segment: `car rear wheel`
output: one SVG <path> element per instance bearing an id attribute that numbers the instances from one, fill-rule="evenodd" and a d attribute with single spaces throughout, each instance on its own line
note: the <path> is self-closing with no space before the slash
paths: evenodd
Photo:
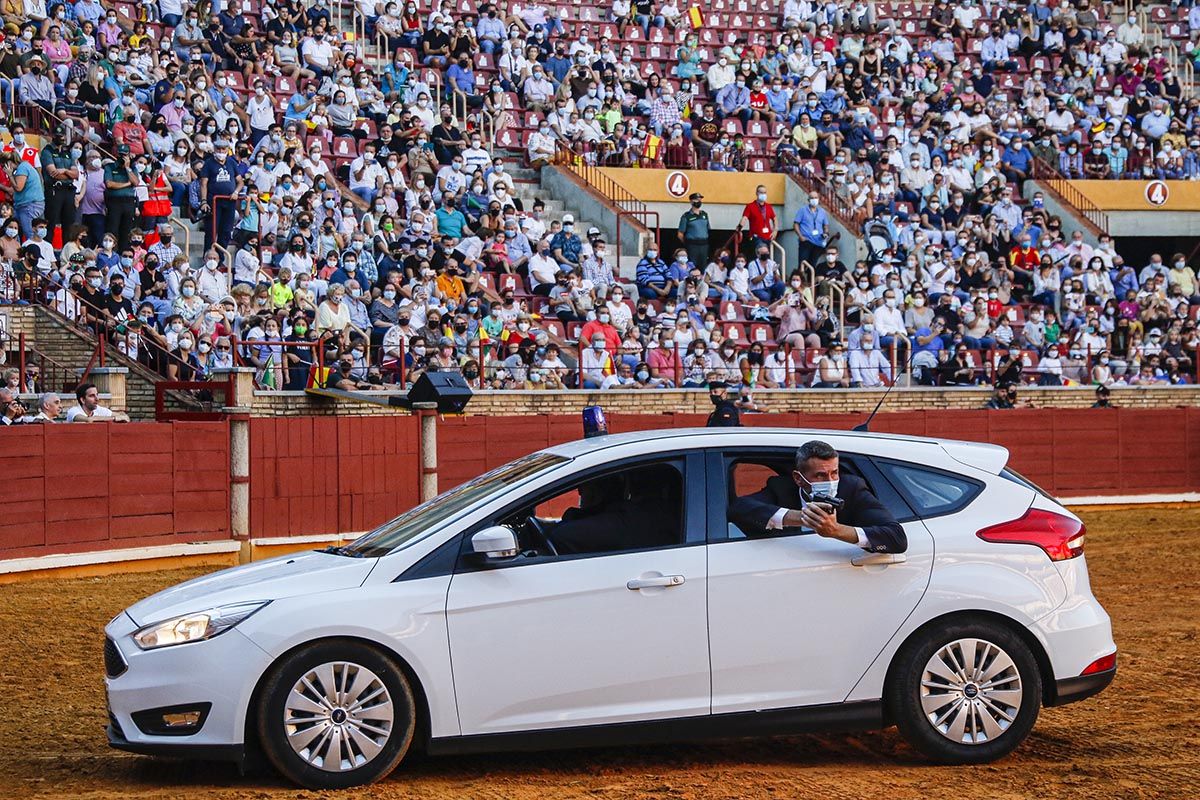
<path id="1" fill-rule="evenodd" d="M 395 661 L 364 643 L 330 641 L 304 647 L 283 659 L 263 686 L 258 712 L 258 732 L 262 747 L 273 766 L 288 779 L 310 789 L 334 789 L 368 784 L 389 774 L 404 757 L 412 741 L 416 721 L 413 694 L 405 676 Z"/>
<path id="2" fill-rule="evenodd" d="M 901 733 L 912 746 L 937 762 L 959 764 L 983 763 L 1004 757 L 1019 745 L 1032 729 L 1039 711 L 1042 691 L 1040 673 L 1035 657 L 1024 641 L 1007 627 L 985 620 L 955 622 L 923 631 L 907 643 L 899 652 L 889 685 L 888 708 Z"/>

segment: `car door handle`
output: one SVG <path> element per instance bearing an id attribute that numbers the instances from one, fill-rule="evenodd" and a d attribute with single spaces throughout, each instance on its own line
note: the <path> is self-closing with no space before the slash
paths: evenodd
<path id="1" fill-rule="evenodd" d="M 858 556 L 851 559 L 851 564 L 855 566 L 884 565 L 903 563 L 907 560 L 905 554 L 893 553 L 875 553 Z"/>
<path id="2" fill-rule="evenodd" d="M 682 585 L 685 581 L 684 575 L 664 575 L 663 576 L 633 579 L 627 582 L 627 588 L 631 590 L 638 590 L 646 588 L 661 587 L 670 587 Z"/>

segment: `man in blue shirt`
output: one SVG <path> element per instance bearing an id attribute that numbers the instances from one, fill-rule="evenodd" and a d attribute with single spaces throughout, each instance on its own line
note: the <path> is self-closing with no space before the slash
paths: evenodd
<path id="1" fill-rule="evenodd" d="M 235 222 L 236 201 L 233 196 L 241 193 L 243 189 L 243 178 L 237 161 L 229 155 L 229 143 L 219 139 L 215 144 L 213 156 L 206 159 L 200 173 L 200 191 L 203 204 L 201 208 L 202 213 L 211 213 L 211 218 L 205 222 L 205 250 L 212 249 L 214 240 L 225 248 L 230 243 Z"/>
<path id="2" fill-rule="evenodd" d="M 505 24 L 499 17 L 497 6 L 493 3 L 480 17 L 476 27 L 476 35 L 481 51 L 486 54 L 490 54 L 505 41 Z"/>
<path id="3" fill-rule="evenodd" d="M 457 62 L 451 65 L 447 71 L 447 78 L 452 88 L 466 95 L 470 98 L 476 94 L 476 82 L 475 75 L 468 56 L 464 54 L 460 56 Z"/>
<path id="4" fill-rule="evenodd" d="M 815 264 L 823 252 L 828 239 L 829 218 L 827 212 L 821 208 L 818 195 L 813 193 L 806 204 L 796 214 L 793 227 L 799 239 L 799 260 Z"/>
<path id="5" fill-rule="evenodd" d="M 945 331 L 944 322 L 939 318 L 935 318 L 930 326 L 923 326 L 917 329 L 914 334 L 912 364 L 914 373 L 919 383 L 927 385 L 931 384 L 940 360 L 939 355 L 944 346 L 942 335 Z"/>
<path id="6" fill-rule="evenodd" d="M 749 119 L 750 111 L 750 91 L 745 85 L 745 79 L 739 78 L 734 82 L 726 85 L 718 91 L 715 99 L 719 117 L 723 119 L 732 116 L 739 116 L 745 121 Z"/>
<path id="7" fill-rule="evenodd" d="M 296 92 L 290 98 L 284 113 L 285 119 L 300 121 L 306 121 L 312 110 L 315 102 L 315 91 L 311 84 L 302 89 L 298 87 Z"/>
<path id="8" fill-rule="evenodd" d="M 574 231 L 574 217 L 570 214 L 565 214 L 562 219 L 562 229 L 554 235 L 551 241 L 551 252 L 563 271 L 572 271 L 581 266 L 580 256 L 582 249 L 582 242 Z"/>
<path id="9" fill-rule="evenodd" d="M 1033 156 L 1030 150 L 1026 147 L 1022 137 L 1017 136 L 1009 144 L 1001 160 L 1001 171 L 1009 180 L 1015 182 L 1019 190 L 1024 180 L 1030 177 L 1033 161 Z"/>
<path id="10" fill-rule="evenodd" d="M 671 279 L 669 267 L 660 257 L 655 245 L 651 245 L 644 257 L 637 263 L 635 279 L 639 292 L 639 298 L 661 301 L 670 298 L 674 298 L 677 293 L 677 284 Z"/>
<path id="11" fill-rule="evenodd" d="M 451 237 L 457 240 L 462 238 L 463 232 L 467 225 L 467 219 L 463 212 L 457 208 L 456 197 L 451 191 L 443 196 L 443 203 L 436 213 L 439 232 L 445 237 Z"/>

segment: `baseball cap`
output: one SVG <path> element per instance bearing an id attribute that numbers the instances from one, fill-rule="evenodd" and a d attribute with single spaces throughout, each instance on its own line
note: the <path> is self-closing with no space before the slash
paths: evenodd
<path id="1" fill-rule="evenodd" d="M 566 224 L 567 223 L 574 223 L 575 220 L 573 215 L 569 213 L 563 215 L 562 219 L 562 223 Z"/>

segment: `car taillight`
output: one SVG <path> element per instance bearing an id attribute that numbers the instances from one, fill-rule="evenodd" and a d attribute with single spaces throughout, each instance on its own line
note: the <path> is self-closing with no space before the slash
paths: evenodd
<path id="1" fill-rule="evenodd" d="M 1081 676 L 1108 671 L 1116 667 L 1117 653 L 1115 652 L 1102 657 L 1093 662 L 1084 669 L 1080 674 Z"/>
<path id="2" fill-rule="evenodd" d="M 1041 509 L 1031 508 L 1021 518 L 987 527 L 977 532 L 978 537 L 986 541 L 997 543 L 1029 544 L 1040 547 L 1052 561 L 1064 561 L 1083 554 L 1086 529 L 1083 524 L 1072 518 Z"/>

